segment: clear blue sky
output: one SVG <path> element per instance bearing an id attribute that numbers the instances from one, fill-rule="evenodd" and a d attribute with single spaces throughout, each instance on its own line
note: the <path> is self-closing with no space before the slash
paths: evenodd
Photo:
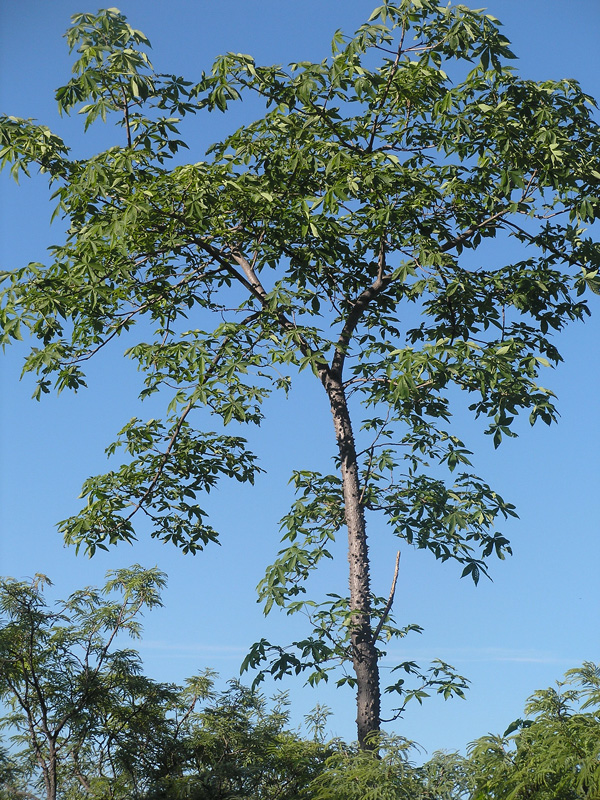
<path id="1" fill-rule="evenodd" d="M 504 497 L 516 504 L 521 518 L 502 527 L 514 544 L 514 558 L 493 566 L 494 583 L 483 580 L 476 589 L 451 566 L 436 564 L 421 553 L 403 552 L 396 602 L 397 621 L 420 623 L 426 631 L 395 648 L 396 660 L 444 658 L 473 681 L 466 702 L 431 700 L 409 712 L 395 729 L 428 749 L 458 749 L 486 731 L 501 732 L 522 710 L 524 699 L 584 660 L 599 661 L 600 543 L 598 536 L 599 408 L 598 346 L 600 315 L 559 338 L 565 364 L 545 376 L 545 383 L 559 395 L 560 424 L 551 429 L 521 426 L 522 435 L 495 450 L 479 428 L 459 420 L 460 433 L 476 453 L 475 467 Z M 284 643 L 303 630 L 286 618 L 264 617 L 254 600 L 254 588 L 279 546 L 278 521 L 291 498 L 286 483 L 292 469 L 327 464 L 332 437 L 327 409 L 311 410 L 318 388 L 300 382 L 288 401 L 274 400 L 254 445 L 268 473 L 254 490 L 225 486 L 207 502 L 224 543 L 193 558 L 148 540 L 87 559 L 64 547 L 53 525 L 76 510 L 81 480 L 105 469 L 103 450 L 121 425 L 137 412 L 137 377 L 117 348 L 93 366 L 87 392 L 31 402 L 31 381 L 17 382 L 23 351 L 16 347 L 1 359 L 0 453 L 0 574 L 20 577 L 43 571 L 53 579 L 58 597 L 80 586 L 101 583 L 105 570 L 137 562 L 161 567 L 170 577 L 164 608 L 147 616 L 141 649 L 148 672 L 158 679 L 180 681 L 205 666 L 217 668 L 225 679 L 235 675 L 249 644 L 262 636 Z M 248 52 L 265 64 L 326 57 L 335 28 L 353 31 L 373 10 L 371 0 L 259 0 L 178 0 L 162 1 L 122 0 L 120 10 L 152 40 L 154 67 L 196 79 L 221 51 Z M 53 97 L 54 89 L 68 81 L 71 61 L 61 36 L 74 12 L 97 10 L 79 0 L 0 0 L 0 106 L 5 113 L 36 118 L 65 137 L 79 155 L 90 154 L 107 139 L 101 128 L 83 139 L 81 118 L 59 119 Z M 600 7 L 596 0 L 491 0 L 487 9 L 504 22 L 523 76 L 535 79 L 577 77 L 587 92 L 600 98 Z M 0 268 L 7 269 L 45 258 L 45 248 L 61 237 L 60 223 L 50 230 L 48 193 L 44 179 L 24 180 L 15 188 L 5 175 L 0 194 Z M 353 737 L 354 701 L 349 690 L 286 684 L 292 691 L 296 721 L 318 701 L 334 708 L 330 732 Z M 382 530 L 371 529 L 375 591 L 388 594 L 396 543 Z M 240 123 L 234 115 L 197 118 L 190 132 L 199 149 Z M 342 548 L 337 562 L 319 580 L 329 591 L 344 591 L 347 565 Z"/>

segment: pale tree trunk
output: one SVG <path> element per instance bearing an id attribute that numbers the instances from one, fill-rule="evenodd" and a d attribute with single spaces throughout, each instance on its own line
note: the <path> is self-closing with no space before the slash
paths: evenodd
<path id="1" fill-rule="evenodd" d="M 335 434 L 338 447 L 348 540 L 349 580 L 351 624 L 351 650 L 357 688 L 357 733 L 361 749 L 371 748 L 368 737 L 380 731 L 380 691 L 378 658 L 371 622 L 371 604 L 369 558 L 364 511 L 362 505 L 357 458 L 351 421 L 342 378 L 346 349 L 365 309 L 391 281 L 391 275 L 385 275 L 385 241 L 382 237 L 378 259 L 378 274 L 372 285 L 357 298 L 346 320 L 330 367 L 323 364 L 318 368 L 318 375 L 327 393 L 333 418 Z M 234 259 L 244 272 L 247 289 L 265 306 L 267 302 L 267 294 L 248 259 L 238 249 L 231 249 Z M 278 320 L 285 331 L 295 331 L 297 327 L 281 313 Z M 311 355 L 310 345 L 298 334 L 297 342 L 304 355 Z"/>
<path id="2" fill-rule="evenodd" d="M 360 747 L 365 750 L 370 747 L 368 738 L 380 730 L 380 692 L 378 658 L 371 623 L 371 603 L 369 557 L 365 519 L 362 503 L 357 459 L 352 426 L 344 389 L 341 379 L 333 375 L 330 370 L 322 371 L 321 378 L 330 402 L 339 454 L 348 542 L 349 578 L 351 625 L 351 643 L 353 664 L 357 685 L 357 730 Z"/>

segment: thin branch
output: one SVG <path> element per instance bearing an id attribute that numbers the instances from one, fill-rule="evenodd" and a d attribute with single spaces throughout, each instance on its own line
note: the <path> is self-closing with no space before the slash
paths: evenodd
<path id="1" fill-rule="evenodd" d="M 524 190 L 521 198 L 521 202 L 528 196 L 534 180 L 538 172 L 537 168 L 533 170 L 527 185 Z"/>
<path id="2" fill-rule="evenodd" d="M 479 230 L 489 225 L 498 219 L 501 218 L 510 212 L 510 207 L 506 207 L 479 223 L 472 226 L 454 239 L 445 244 L 441 247 L 442 252 L 447 252 L 473 236 Z M 519 202 L 523 202 L 528 196 L 537 173 L 537 169 L 533 171 L 528 183 L 523 191 Z M 506 221 L 505 224 L 514 224 Z"/>
<path id="3" fill-rule="evenodd" d="M 390 385 L 394 382 L 392 379 L 385 377 L 369 377 L 363 378 L 359 377 L 355 377 L 344 382 L 343 386 L 345 390 L 350 385 L 361 384 L 380 383 Z M 415 390 L 419 390 L 427 387 L 433 385 L 434 381 L 431 379 L 414 386 Z M 367 448 L 361 452 L 365 452 L 370 448 Z"/>
<path id="4" fill-rule="evenodd" d="M 512 221 L 507 220 L 505 224 L 514 229 L 524 236 L 531 243 L 536 245 L 542 249 L 547 250 L 563 260 L 565 262 L 572 266 L 582 267 L 582 265 L 577 259 L 562 252 L 547 242 L 543 242 L 539 243 L 537 235 L 531 234 L 521 227 Z"/>
<path id="5" fill-rule="evenodd" d="M 380 241 L 380 246 L 378 256 L 378 270 L 376 282 L 380 284 L 382 281 L 386 266 L 385 238 L 385 235 L 382 235 Z"/>
<path id="6" fill-rule="evenodd" d="M 245 257 L 238 247 L 233 247 L 231 250 L 232 255 L 237 264 L 241 267 L 252 291 L 261 301 L 264 304 L 267 294 L 256 273 L 253 266 Z"/>
<path id="7" fill-rule="evenodd" d="M 26 667 L 21 664 L 25 675 L 25 692 L 22 696 L 16 684 L 6 677 L 6 682 L 25 714 L 31 740 L 35 754 L 35 758 L 42 772 L 45 786 L 48 790 L 49 784 L 49 767 L 43 752 L 42 744 L 39 741 L 37 728 L 41 727 L 41 723 L 37 722 L 34 715 L 33 704 L 29 697 L 29 681 L 26 670 Z M 46 728 L 42 730 L 47 740 L 49 739 L 50 735 Z M 15 657 L 15 661 L 19 660 Z"/>
<path id="8" fill-rule="evenodd" d="M 231 255 L 242 270 L 244 274 L 240 274 L 228 260 L 225 253 L 203 239 L 194 239 L 194 243 L 208 253 L 220 264 L 242 285 L 246 288 L 249 293 L 260 301 L 262 307 L 266 308 L 268 294 L 262 285 L 252 265 L 237 247 L 231 248 Z M 311 347 L 299 330 L 297 325 L 287 317 L 282 310 L 274 309 L 274 315 L 285 332 L 293 332 L 296 336 L 296 343 L 303 355 L 307 357 L 315 357 L 316 353 Z M 325 371 L 328 367 L 323 359 L 321 370 Z"/>
<path id="9" fill-rule="evenodd" d="M 408 147 L 399 147 L 395 145 L 390 144 L 388 145 L 383 145 L 376 150 L 376 152 L 384 151 L 405 152 L 422 152 L 425 150 L 437 148 L 439 146 L 436 144 L 427 145 Z M 401 133 L 406 131 L 405 127 Z"/>
<path id="10" fill-rule="evenodd" d="M 401 554 L 398 550 L 396 557 L 395 569 L 392 583 L 389 596 L 383 614 L 373 635 L 373 643 L 377 643 L 376 642 L 393 604 L 397 580 L 399 568 L 399 563 Z"/>
<path id="11" fill-rule="evenodd" d="M 122 109 L 123 109 L 124 121 L 126 131 L 127 145 L 130 149 L 132 145 L 131 129 L 129 115 L 129 110 L 127 96 L 123 82 L 119 77 L 118 82 L 123 102 Z M 105 86 L 108 90 L 113 102 L 117 108 L 121 107 L 111 88 Z"/>
<path id="12" fill-rule="evenodd" d="M 86 793 L 91 794 L 92 789 L 90 784 L 83 774 L 82 770 L 79 763 L 79 754 L 78 750 L 73 752 L 72 756 L 73 758 L 75 775 L 79 781 Z"/>
<path id="13" fill-rule="evenodd" d="M 238 248 L 234 246 L 231 250 L 232 255 L 236 262 L 241 268 L 245 277 L 239 276 L 239 280 L 260 300 L 264 308 L 267 303 L 267 293 L 259 279 L 252 265 Z M 304 356 L 315 356 L 316 354 L 300 332 L 296 323 L 288 318 L 283 311 L 276 309 L 275 311 L 277 319 L 284 330 L 295 333 L 297 337 L 297 345 Z M 325 362 L 323 362 L 323 369 L 327 368 Z M 236 272 L 232 267 L 232 272 Z"/>
<path id="14" fill-rule="evenodd" d="M 117 313 L 113 316 L 121 318 L 112 323 L 107 329 L 107 332 L 112 326 L 112 332 L 99 342 L 97 346 L 88 351 L 84 354 L 76 357 L 65 363 L 67 366 L 79 364 L 89 360 L 102 349 L 115 337 L 123 330 L 132 319 L 154 305 L 157 301 L 156 297 L 138 306 L 130 311 Z M 191 281 L 198 276 L 200 268 L 196 268 L 190 273 L 183 277 L 176 283 L 169 285 L 169 290 L 172 291 L 187 285 Z M 159 296 L 164 298 L 164 294 Z"/>
<path id="15" fill-rule="evenodd" d="M 411 52 L 418 53 L 425 52 L 429 52 L 436 49 L 442 44 L 444 40 L 442 39 L 428 45 L 422 45 L 420 44 L 414 45 L 406 49 L 407 53 Z"/>
<path id="16" fill-rule="evenodd" d="M 391 68 L 385 88 L 374 119 L 370 138 L 367 147 L 367 152 L 371 152 L 376 137 L 378 124 L 381 114 L 381 112 L 386 100 L 394 77 L 397 71 L 401 54 L 403 51 L 404 38 L 407 31 L 403 23 L 401 36 L 394 63 Z"/>
<path id="17" fill-rule="evenodd" d="M 396 54 L 396 51 L 393 49 L 385 47 L 381 45 L 375 45 L 377 44 L 371 46 L 376 50 L 394 55 Z"/>
<path id="18" fill-rule="evenodd" d="M 123 522 L 130 520 L 137 512 L 152 493 L 163 472 L 186 418 L 194 406 L 193 400 L 190 398 L 175 426 L 173 433 L 163 454 L 160 463 L 150 484 L 128 516 L 124 518 Z M 220 360 L 224 350 L 232 337 L 226 336 L 212 361 L 206 370 L 204 376 L 204 381 L 209 376 L 211 372 L 217 365 Z M 244 320 L 242 324 L 255 318 L 257 314 L 252 314 Z"/>
<path id="19" fill-rule="evenodd" d="M 362 148 L 343 139 L 339 135 L 336 127 L 331 121 L 327 115 L 326 110 L 326 104 L 330 98 L 331 94 L 331 87 L 323 107 L 319 107 L 309 98 L 307 102 L 313 110 L 329 128 L 336 137 L 338 142 L 350 150 L 361 154 L 364 152 Z M 256 92 L 260 95 L 278 103 L 285 102 L 274 93 L 265 91 L 259 86 L 254 85 L 247 81 L 238 75 L 237 78 L 241 85 L 251 90 Z"/>
<path id="20" fill-rule="evenodd" d="M 385 274 L 385 237 L 382 235 L 378 260 L 378 272 L 374 283 L 360 294 L 347 318 L 336 344 L 336 350 L 332 360 L 331 371 L 341 377 L 349 342 L 358 324 L 363 313 L 373 299 L 377 297 L 383 289 L 387 287 L 392 280 L 392 274 Z"/>
<path id="21" fill-rule="evenodd" d="M 369 457 L 365 477 L 363 481 L 363 487 L 360 495 L 359 502 L 362 505 L 367 488 L 368 483 L 371 475 L 374 455 L 374 451 L 377 446 L 377 442 L 382 435 L 388 423 L 391 412 L 391 408 L 389 408 L 386 417 L 370 446 L 361 453 L 356 454 L 357 459 L 361 455 L 368 451 Z"/>
<path id="22" fill-rule="evenodd" d="M 250 293 L 264 304 L 265 292 L 262 293 L 234 268 L 227 258 L 224 253 L 213 245 L 202 239 L 198 238 L 193 240 L 195 244 L 209 254 L 216 261 L 227 270 L 227 272 L 246 288 Z"/>
<path id="23" fill-rule="evenodd" d="M 481 222 L 474 225 L 452 240 L 442 245 L 441 250 L 443 252 L 447 252 L 471 238 L 476 232 L 492 223 L 496 220 L 508 214 L 510 209 L 506 207 Z"/>
<path id="24" fill-rule="evenodd" d="M 193 712 L 197 703 L 201 696 L 194 694 L 192 698 L 191 702 L 183 715 L 180 719 L 176 721 L 175 737 L 178 737 L 183 726 L 187 720 Z"/>
<path id="25" fill-rule="evenodd" d="M 261 231 L 255 243 L 255 250 L 252 259 L 251 266 L 254 271 L 254 269 L 258 258 L 259 252 L 259 248 L 263 241 L 266 234 L 266 227 L 261 230 Z"/>
<path id="26" fill-rule="evenodd" d="M 332 122 L 325 111 L 325 109 L 318 106 L 309 99 L 308 98 L 308 103 L 314 112 L 336 137 L 337 142 L 351 151 L 362 155 L 366 152 L 363 148 L 344 139 L 339 135 L 337 126 Z"/>
<path id="27" fill-rule="evenodd" d="M 131 129 L 129 117 L 129 108 L 126 99 L 124 99 L 124 104 L 123 108 L 125 125 L 126 129 L 127 141 L 128 147 L 131 148 L 132 146 Z"/>

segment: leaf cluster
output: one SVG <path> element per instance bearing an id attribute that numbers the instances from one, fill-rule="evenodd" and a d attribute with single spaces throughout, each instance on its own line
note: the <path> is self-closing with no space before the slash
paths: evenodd
<path id="1" fill-rule="evenodd" d="M 527 718 L 514 721 L 503 736 L 484 736 L 472 744 L 470 756 L 475 776 L 474 800 L 489 798 L 548 800 L 580 800 L 597 797 L 600 790 L 600 671 L 597 665 L 587 661 L 582 667 L 568 671 L 563 682 L 558 683 L 557 687 L 537 691 L 529 700 L 525 710 Z"/>

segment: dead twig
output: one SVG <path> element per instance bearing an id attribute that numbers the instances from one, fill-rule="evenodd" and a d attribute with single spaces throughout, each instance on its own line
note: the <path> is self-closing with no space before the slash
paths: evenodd
<path id="1" fill-rule="evenodd" d="M 376 629 L 373 635 L 373 643 L 376 643 L 383 626 L 390 612 L 394 599 L 395 592 L 398 574 L 399 570 L 400 552 L 399 550 L 396 557 L 395 569 L 392 583 L 389 596 L 383 613 Z"/>

